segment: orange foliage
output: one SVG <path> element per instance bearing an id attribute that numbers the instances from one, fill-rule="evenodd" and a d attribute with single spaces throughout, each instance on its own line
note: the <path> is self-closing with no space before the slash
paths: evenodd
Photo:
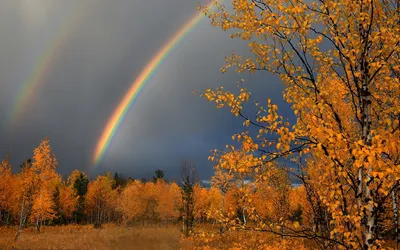
<path id="1" fill-rule="evenodd" d="M 15 182 L 10 163 L 9 162 L 8 156 L 7 155 L 6 159 L 1 162 L 0 167 L 0 210 L 9 211 L 13 205 L 13 202 L 15 202 L 16 190 Z"/>
<path id="2" fill-rule="evenodd" d="M 88 186 L 88 190 L 86 196 L 86 211 L 93 221 L 96 226 L 99 226 L 107 220 L 113 211 L 116 207 L 117 191 L 112 189 L 113 181 L 110 173 L 106 173 L 105 175 L 99 175 L 95 181 L 90 182 Z"/>
<path id="3" fill-rule="evenodd" d="M 55 213 L 54 209 L 55 203 L 52 197 L 57 187 L 61 181 L 61 177 L 57 174 L 55 170 L 58 164 L 55 155 L 52 151 L 49 142 L 49 141 L 46 137 L 35 150 L 33 155 L 32 170 L 31 174 L 35 174 L 37 180 L 37 184 L 35 187 L 35 192 L 33 195 L 33 203 L 32 207 L 31 220 L 37 223 L 42 220 L 50 219 L 54 217 Z"/>
<path id="4" fill-rule="evenodd" d="M 197 185 L 195 185 L 193 189 L 194 199 L 194 218 L 203 221 L 205 220 L 207 216 L 208 204 L 207 197 L 208 199 L 208 193 L 206 189 L 201 187 L 198 183 Z"/>
<path id="5" fill-rule="evenodd" d="M 244 127 L 251 126 L 259 131 L 256 135 L 246 131 L 233 136 L 241 145 L 241 151 L 216 152 L 210 158 L 216 162 L 216 178 L 224 189 L 230 178 L 239 179 L 237 175 L 247 175 L 259 182 L 277 159 L 299 164 L 309 199 L 315 209 L 312 216 L 313 226 L 307 228 L 307 236 L 319 238 L 322 249 L 332 244 L 340 248 L 374 249 L 382 246 L 377 225 L 387 213 L 380 209 L 390 202 L 391 192 L 398 189 L 400 181 L 399 161 L 400 121 L 400 65 L 400 18 L 397 5 L 391 2 L 362 0 L 356 2 L 347 0 L 329 1 L 283 1 L 267 0 L 261 1 L 231 0 L 233 9 L 215 1 L 216 10 L 206 7 L 201 8 L 214 25 L 233 32 L 230 37 L 248 41 L 250 56 L 233 55 L 227 59 L 222 72 L 233 66 L 237 72 L 267 72 L 278 75 L 285 87 L 283 93 L 284 99 L 289 103 L 297 118 L 296 124 L 290 125 L 278 112 L 278 106 L 268 100 L 265 106 L 255 101 L 256 116 L 245 113 L 244 104 L 250 100 L 250 91 L 239 82 L 239 91 L 235 93 L 224 88 L 206 89 L 202 96 L 209 101 L 214 102 L 218 108 L 226 107 L 236 116 L 243 118 Z"/>
<path id="6" fill-rule="evenodd" d="M 78 203 L 78 196 L 75 190 L 73 187 L 62 184 L 59 188 L 59 202 L 61 210 L 66 217 L 69 218 L 73 215 L 72 214 L 75 210 Z"/>
<path id="7" fill-rule="evenodd" d="M 159 178 L 155 184 L 151 182 L 143 183 L 139 181 L 135 181 L 129 182 L 125 189 L 122 191 L 119 203 L 119 209 L 123 215 L 125 223 L 141 219 L 144 220 L 150 220 L 154 221 L 156 220 L 167 221 L 176 220 L 180 215 L 179 210 L 181 206 L 181 195 L 180 188 L 174 183 L 169 184 Z"/>
<path id="8" fill-rule="evenodd" d="M 170 185 L 161 179 L 158 179 L 155 185 L 156 197 L 157 204 L 156 211 L 158 218 L 164 221 L 171 220 L 176 220 L 179 216 L 179 210 L 178 212 L 176 205 L 175 207 L 175 202 L 181 199 L 177 192 L 173 189 L 174 187 L 171 189 L 171 185 Z"/>
<path id="9" fill-rule="evenodd" d="M 124 219 L 125 222 L 137 219 L 142 217 L 146 211 L 145 208 L 142 203 L 142 197 L 141 199 L 143 183 L 139 181 L 131 181 L 122 192 L 120 201 L 119 205 L 119 209 L 122 211 Z"/>
<path id="10" fill-rule="evenodd" d="M 292 215 L 299 211 L 301 211 L 301 223 L 307 227 L 311 227 L 312 225 L 312 217 L 313 219 L 312 209 L 309 202 L 307 200 L 307 196 L 305 188 L 302 184 L 301 186 L 294 188 L 291 189 L 289 193 L 289 200 L 290 212 Z"/>

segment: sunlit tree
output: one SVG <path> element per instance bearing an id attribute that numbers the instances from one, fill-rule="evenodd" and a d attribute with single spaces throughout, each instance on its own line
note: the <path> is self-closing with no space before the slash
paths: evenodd
<path id="1" fill-rule="evenodd" d="M 12 173 L 12 167 L 9 161 L 9 154 L 7 153 L 5 158 L 0 164 L 0 222 L 3 224 L 9 224 L 10 215 L 12 207 L 15 202 L 16 195 L 15 190 L 16 192 L 15 179 Z"/>
<path id="2" fill-rule="evenodd" d="M 381 208 L 391 197 L 392 191 L 398 187 L 400 176 L 399 168 L 400 112 L 400 67 L 399 63 L 400 41 L 400 18 L 398 1 L 363 0 L 357 1 L 340 0 L 336 1 L 319 1 L 231 0 L 232 9 L 218 3 L 216 12 L 204 7 L 214 26 L 218 26 L 225 30 L 232 30 L 232 37 L 248 41 L 250 55 L 233 55 L 227 59 L 223 72 L 232 66 L 239 72 L 261 73 L 266 72 L 279 76 L 285 87 L 283 95 L 292 108 L 297 118 L 296 124 L 290 125 L 278 112 L 278 107 L 269 100 L 266 104 L 255 102 L 257 112 L 253 115 L 243 109 L 243 104 L 250 100 L 250 91 L 241 84 L 238 93 L 221 88 L 205 90 L 203 97 L 217 104 L 218 109 L 225 106 L 235 115 L 244 119 L 244 126 L 250 126 L 259 130 L 256 135 L 244 132 L 235 136 L 251 156 L 257 153 L 258 159 L 266 166 L 278 159 L 294 162 L 305 161 L 306 180 L 313 182 L 313 191 L 327 211 L 326 218 L 328 225 L 321 231 L 309 230 L 293 231 L 293 236 L 312 237 L 325 248 L 332 246 L 344 248 L 371 249 L 381 246 L 382 241 L 378 239 L 377 224 L 382 212 Z M 247 168 L 257 169 L 252 163 Z"/>
<path id="3" fill-rule="evenodd" d="M 77 210 L 76 209 L 78 204 L 79 195 L 78 197 L 76 190 L 70 185 L 61 184 L 59 187 L 59 207 L 63 216 L 68 220 L 71 220 L 73 217 L 73 212 Z"/>
<path id="4" fill-rule="evenodd" d="M 113 184 L 113 180 L 110 173 L 106 173 L 105 175 L 101 175 L 97 176 L 97 179 L 89 183 L 87 192 L 86 197 L 86 210 L 93 223 L 96 228 L 101 228 L 102 224 L 106 221 L 113 209 L 115 209 L 116 191 L 112 189 Z"/>
<path id="5" fill-rule="evenodd" d="M 122 211 L 124 223 L 126 223 L 134 221 L 144 217 L 145 211 L 146 213 L 145 207 L 142 202 L 143 188 L 144 184 L 139 181 L 130 181 L 122 192 L 119 205 L 119 209 Z"/>
<path id="6" fill-rule="evenodd" d="M 55 192 L 57 187 L 61 181 L 61 177 L 56 172 L 56 168 L 58 164 L 55 155 L 52 151 L 48 138 L 43 139 L 38 147 L 34 149 L 33 156 L 32 167 L 33 174 L 36 175 L 37 181 L 36 189 L 33 198 L 31 221 L 35 221 L 37 230 L 39 231 L 41 226 L 42 222 L 46 220 L 51 219 L 55 216 L 55 212 L 53 208 L 55 207 L 55 203 L 53 196 Z"/>
<path id="7" fill-rule="evenodd" d="M 171 185 L 162 180 L 163 179 L 158 178 L 156 183 L 155 184 L 155 193 L 157 204 L 156 210 L 157 216 L 161 221 L 171 221 L 176 220 L 179 216 L 179 211 L 176 210 L 175 204 L 176 198 L 177 200 L 176 194 L 172 188 L 171 190 Z"/>

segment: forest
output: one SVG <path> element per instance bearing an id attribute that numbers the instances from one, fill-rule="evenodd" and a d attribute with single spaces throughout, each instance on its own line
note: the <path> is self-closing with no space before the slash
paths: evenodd
<path id="1" fill-rule="evenodd" d="M 119 228 L 130 228 L 154 225 L 159 229 L 170 226 L 179 231 L 178 243 L 172 249 L 399 249 L 400 130 L 400 0 L 312 0 L 230 0 L 229 6 L 217 1 L 212 5 L 198 7 L 210 20 L 212 25 L 229 32 L 232 38 L 245 41 L 248 45 L 248 54 L 232 54 L 221 69 L 222 73 L 232 70 L 236 72 L 278 77 L 284 86 L 283 98 L 290 106 L 296 119 L 292 122 L 280 112 L 279 107 L 269 98 L 266 90 L 264 100 L 254 100 L 252 93 L 259 90 L 254 84 L 244 81 L 202 91 L 198 96 L 229 112 L 243 124 L 243 131 L 234 134 L 224 149 L 213 149 L 209 158 L 215 168 L 210 188 L 201 187 L 194 166 L 186 162 L 181 165 L 181 179 L 176 183 L 164 181 L 162 171 L 157 171 L 152 181 L 131 180 L 125 181 L 108 173 L 89 181 L 85 173 L 75 169 L 65 180 L 56 172 L 57 161 L 47 138 L 33 151 L 32 159 L 23 163 L 18 171 L 12 172 L 8 157 L 2 162 L 0 172 L 0 222 L 15 233 L 13 242 L 23 241 L 25 227 L 34 227 L 37 232 L 48 227 L 72 224 L 85 226 L 91 225 L 92 230 L 106 230 L 110 223 Z M 301 185 L 293 186 L 294 180 Z"/>
<path id="2" fill-rule="evenodd" d="M 49 139 L 45 137 L 33 152 L 33 156 L 20 165 L 18 171 L 13 171 L 8 153 L 0 166 L 0 224 L 8 229 L 15 228 L 14 241 L 17 242 L 27 228 L 33 227 L 38 234 L 42 229 L 70 225 L 91 225 L 95 229 L 101 230 L 104 225 L 113 224 L 123 227 L 142 227 L 151 226 L 164 227 L 171 225 L 180 227 L 183 235 L 187 237 L 198 233 L 196 227 L 207 229 L 207 224 L 213 229 L 220 233 L 232 229 L 222 221 L 229 219 L 243 226 L 255 225 L 253 215 L 246 210 L 250 203 L 258 215 L 272 222 L 280 224 L 285 220 L 292 227 L 298 227 L 300 222 L 304 225 L 312 226 L 312 212 L 307 200 L 306 190 L 304 186 L 292 187 L 287 173 L 279 167 L 270 170 L 268 177 L 264 178 L 263 185 L 256 183 L 252 184 L 237 176 L 235 184 L 229 187 L 219 185 L 216 178 L 215 185 L 209 188 L 202 187 L 198 178 L 196 168 L 188 162 L 183 162 L 181 166 L 181 182 L 177 183 L 164 181 L 164 171 L 156 169 L 152 180 L 135 180 L 131 178 L 125 179 L 115 173 L 113 177 L 109 172 L 99 176 L 95 179 L 90 181 L 86 173 L 76 170 L 64 179 L 57 172 L 57 159 L 51 148 Z M 282 226 L 279 236 L 285 236 L 285 226 Z M 204 235 L 198 235 L 194 241 L 200 241 Z M 240 160 L 241 155 L 236 155 L 232 160 Z"/>

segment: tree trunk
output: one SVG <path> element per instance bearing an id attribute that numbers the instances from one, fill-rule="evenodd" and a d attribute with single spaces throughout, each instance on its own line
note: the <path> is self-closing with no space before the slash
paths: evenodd
<path id="1" fill-rule="evenodd" d="M 189 215 L 189 204 L 187 200 L 186 203 L 186 209 L 185 224 L 185 236 L 187 237 L 189 234 L 189 218 L 190 220 Z"/>
<path id="2" fill-rule="evenodd" d="M 36 219 L 36 228 L 37 232 L 40 232 L 40 217 L 39 215 Z"/>
<path id="3" fill-rule="evenodd" d="M 399 248 L 399 241 L 400 243 L 398 228 L 398 214 L 397 197 L 397 189 L 394 189 L 392 192 L 393 209 L 394 217 L 394 226 L 395 234 L 396 246 L 396 250 L 400 249 Z"/>
<path id="4" fill-rule="evenodd" d="M 364 225 L 363 230 L 364 237 L 365 241 L 364 245 L 364 249 L 371 249 L 375 245 L 376 239 L 376 209 L 374 206 L 374 200 L 371 193 L 370 187 L 374 179 L 371 177 L 372 167 L 371 162 L 368 162 L 368 158 L 363 160 L 368 164 L 368 170 L 365 177 L 366 180 L 364 190 L 364 197 L 362 204 L 362 208 L 365 206 L 363 218 L 362 223 Z M 361 98 L 362 132 L 362 139 L 365 146 L 369 149 L 372 145 L 371 122 L 372 124 L 371 115 L 371 93 L 369 87 L 368 63 L 367 63 L 366 54 L 361 63 L 361 70 L 363 75 L 362 80 Z M 359 180 L 362 191 L 363 175 L 362 170 L 359 170 Z"/>
<path id="5" fill-rule="evenodd" d="M 22 229 L 26 219 L 26 216 L 24 216 L 24 206 L 25 198 L 23 197 L 21 204 L 20 220 L 18 230 L 14 240 L 17 241 L 21 232 L 22 232 Z"/>
<path id="6" fill-rule="evenodd" d="M 188 230 L 187 221 L 188 220 L 184 219 L 183 224 L 183 233 L 186 238 L 188 235 Z"/>
<path id="7" fill-rule="evenodd" d="M 245 210 L 243 207 L 242 211 L 243 223 L 243 225 L 246 225 L 246 219 L 245 214 Z"/>
<path id="8" fill-rule="evenodd" d="M 7 213 L 6 222 L 7 227 L 9 224 L 10 212 Z"/>
<path id="9" fill-rule="evenodd" d="M 24 217 L 21 216 L 20 221 L 20 222 L 17 233 L 14 240 L 17 241 L 19 237 L 19 236 L 22 232 L 22 229 L 24 224 L 26 220 L 26 216 Z"/>

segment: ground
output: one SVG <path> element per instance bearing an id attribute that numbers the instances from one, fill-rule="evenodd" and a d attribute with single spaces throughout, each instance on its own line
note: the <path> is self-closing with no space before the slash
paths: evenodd
<path id="1" fill-rule="evenodd" d="M 115 250 L 132 249 L 147 249 L 151 250 L 156 249 L 180 249 L 180 232 L 178 227 L 173 225 L 160 227 L 156 226 L 140 227 L 133 227 L 129 228 L 110 225 L 106 225 L 101 230 L 95 229 L 91 226 L 74 226 L 52 227 L 43 227 L 40 233 L 37 233 L 34 228 L 25 229 L 16 243 L 13 240 L 16 232 L 16 228 L 0 228 L 0 249 L 3 250 L 13 249 L 18 250 L 49 250 L 68 249 L 73 250 L 77 249 L 82 250 L 107 250 L 111 249 Z"/>
<path id="2" fill-rule="evenodd" d="M 218 233 L 219 229 L 218 225 L 206 224 L 208 225 L 197 225 L 195 234 L 188 238 L 182 237 L 179 225 L 152 225 L 128 227 L 112 225 L 105 225 L 100 229 L 94 229 L 92 225 L 84 226 L 71 225 L 58 227 L 43 227 L 40 233 L 36 232 L 35 227 L 24 229 L 17 242 L 14 242 L 14 237 L 17 230 L 17 227 L 0 228 L 0 250 L 59 250 L 57 249 L 80 250 L 124 250 L 122 249 L 147 250 L 159 249 L 166 250 L 174 249 L 189 250 L 221 250 L 257 249 L 272 250 L 294 249 L 299 250 L 312 248 L 310 243 L 300 239 L 283 239 L 279 236 L 266 233 L 261 233 L 245 231 L 237 231 L 227 232 L 222 235 Z"/>

